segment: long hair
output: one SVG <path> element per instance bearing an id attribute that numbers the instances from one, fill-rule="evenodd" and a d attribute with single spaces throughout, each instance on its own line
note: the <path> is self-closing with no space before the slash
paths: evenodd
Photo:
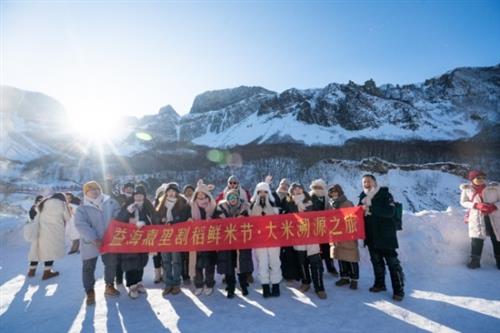
<path id="1" fill-rule="evenodd" d="M 66 197 L 64 193 L 56 193 L 51 196 L 44 199 L 38 204 L 38 208 L 39 212 L 42 212 L 45 202 L 51 199 L 56 199 L 61 201 L 67 203 Z"/>
<path id="2" fill-rule="evenodd" d="M 176 202 L 173 208 L 177 211 L 182 209 L 186 207 L 188 204 L 187 200 L 178 192 L 176 192 Z M 166 192 L 159 198 L 158 203 L 155 209 L 156 213 L 160 213 L 165 207 L 165 204 L 167 200 L 167 196 Z"/>

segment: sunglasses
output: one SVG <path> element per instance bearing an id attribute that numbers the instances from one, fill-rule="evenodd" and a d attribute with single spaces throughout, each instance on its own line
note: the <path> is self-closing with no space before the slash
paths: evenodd
<path id="1" fill-rule="evenodd" d="M 481 180 L 483 180 L 487 178 L 483 176 L 479 176 L 477 177 L 476 178 L 476 179 Z"/>
<path id="2" fill-rule="evenodd" d="M 229 184 L 233 184 L 236 185 L 240 183 L 236 182 L 229 182 Z"/>

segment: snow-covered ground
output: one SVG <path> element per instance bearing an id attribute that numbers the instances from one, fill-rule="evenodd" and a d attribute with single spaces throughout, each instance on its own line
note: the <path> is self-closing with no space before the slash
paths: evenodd
<path id="1" fill-rule="evenodd" d="M 481 269 L 472 271 L 465 267 L 469 245 L 462 209 L 451 208 L 444 212 L 428 211 L 412 214 L 405 214 L 404 229 L 400 234 L 400 256 L 406 275 L 406 297 L 402 303 L 392 301 L 390 292 L 374 294 L 367 291 L 373 279 L 367 250 L 362 248 L 361 273 L 359 291 L 334 286 L 335 278 L 327 274 L 324 279 L 329 299 L 320 301 L 311 290 L 304 295 L 295 288 L 299 285 L 287 286 L 283 282 L 281 298 L 262 299 L 258 282 L 253 284 L 249 296 L 243 297 L 237 290 L 237 298 L 230 300 L 226 299 L 221 277 L 217 277 L 217 291 L 211 296 L 195 297 L 188 287 L 183 287 L 180 295 L 162 298 L 160 285 L 155 285 L 152 280 L 153 269 L 151 261 L 146 269 L 145 279 L 148 295 L 134 301 L 127 297 L 123 288 L 121 298 L 105 299 L 103 295 L 102 265 L 98 264 L 97 305 L 86 308 L 80 277 L 81 263 L 79 256 L 67 256 L 54 265 L 61 275 L 48 281 L 41 281 L 40 268 L 35 278 L 26 279 L 28 243 L 23 242 L 21 228 L 25 218 L 6 214 L 0 216 L 0 327 L 2 332 L 101 332 L 136 331 L 153 332 L 167 331 L 178 332 L 363 332 L 500 332 L 500 289 L 498 285 L 500 272 L 495 266 L 490 242 L 486 242 Z"/>

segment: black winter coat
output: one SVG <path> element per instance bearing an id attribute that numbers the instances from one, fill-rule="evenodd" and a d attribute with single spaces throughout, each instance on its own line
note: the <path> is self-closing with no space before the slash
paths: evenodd
<path id="1" fill-rule="evenodd" d="M 393 197 L 390 193 L 387 187 L 381 187 L 377 193 L 372 199 L 370 209 L 371 214 L 365 216 L 365 231 L 366 235 L 365 244 L 366 245 L 372 248 L 381 249 L 394 249 L 398 248 L 398 244 L 396 227 L 393 219 L 395 211 L 395 207 Z M 362 199 L 366 197 L 366 193 L 362 192 L 359 198 L 359 205 L 362 205 Z"/>
<path id="2" fill-rule="evenodd" d="M 217 252 L 215 251 L 197 251 L 196 254 L 196 268 L 199 269 L 206 269 L 215 266 L 217 263 Z M 200 208 L 200 213 L 202 221 L 203 220 L 212 219 L 216 217 L 217 211 L 214 212 L 212 216 L 207 216 L 206 211 L 202 208 Z"/>
<path id="3" fill-rule="evenodd" d="M 239 264 L 239 273 L 248 273 L 253 272 L 254 269 L 253 265 L 252 254 L 252 249 L 242 249 L 238 250 L 217 251 L 217 272 L 220 274 L 233 274 L 238 264 Z M 228 211 L 226 202 L 222 201 L 217 208 L 217 214 L 219 218 L 228 218 L 242 216 L 248 216 L 248 206 L 242 208 L 239 213 L 232 215 Z"/>
<path id="4" fill-rule="evenodd" d="M 121 263 L 121 267 L 124 272 L 134 270 L 138 270 L 142 269 L 147 265 L 149 257 L 149 253 L 120 253 Z M 153 206 L 149 202 L 149 206 L 145 204 L 139 212 L 139 220 L 144 221 L 147 225 L 151 225 L 153 220 L 153 211 L 149 208 Z M 129 223 L 129 219 L 135 217 L 135 214 L 131 213 L 127 210 L 127 206 L 133 202 L 129 200 L 126 204 L 123 205 L 116 219 L 117 220 L 124 223 Z"/>

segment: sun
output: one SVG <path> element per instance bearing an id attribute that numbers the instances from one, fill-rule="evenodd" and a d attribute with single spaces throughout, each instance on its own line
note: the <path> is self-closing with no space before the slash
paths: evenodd
<path id="1" fill-rule="evenodd" d="M 113 145 L 119 141 L 123 133 L 122 121 L 117 117 L 110 115 L 109 116 L 105 114 L 97 115 L 78 113 L 70 116 L 68 120 L 68 129 L 70 133 L 76 141 L 83 142 L 88 146 L 100 146 Z"/>

